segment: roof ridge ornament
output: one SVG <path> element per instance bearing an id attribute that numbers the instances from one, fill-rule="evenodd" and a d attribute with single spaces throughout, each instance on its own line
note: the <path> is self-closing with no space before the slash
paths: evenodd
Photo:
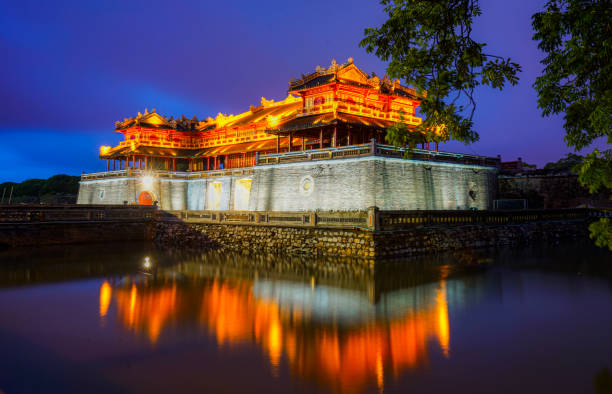
<path id="1" fill-rule="evenodd" d="M 262 95 L 260 102 L 261 106 L 266 107 L 273 105 L 276 102 L 272 99 L 268 100 L 263 96 Z"/>

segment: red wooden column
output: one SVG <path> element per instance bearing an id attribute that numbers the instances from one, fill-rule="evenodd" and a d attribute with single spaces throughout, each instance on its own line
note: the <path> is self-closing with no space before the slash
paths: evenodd
<path id="1" fill-rule="evenodd" d="M 174 157 L 172 160 L 172 171 L 175 172 L 176 170 L 176 160 Z"/>
<path id="2" fill-rule="evenodd" d="M 292 150 L 292 138 L 293 140 L 292 132 L 289 132 L 288 137 L 288 144 L 289 142 L 288 152 L 291 152 Z"/>
<path id="3" fill-rule="evenodd" d="M 350 146 L 352 142 L 352 137 L 350 128 L 349 127 L 347 134 L 348 132 L 347 139 L 347 146 Z"/>
<path id="4" fill-rule="evenodd" d="M 333 133 L 333 141 L 332 145 L 333 147 L 337 147 L 337 126 L 334 126 Z"/>
<path id="5" fill-rule="evenodd" d="M 430 150 L 430 143 L 431 142 L 427 141 L 426 149 L 429 150 Z"/>
<path id="6" fill-rule="evenodd" d="M 113 164 L 112 168 L 113 166 L 113 171 L 115 171 L 115 167 L 116 161 L 117 160 L 113 159 Z"/>
<path id="7" fill-rule="evenodd" d="M 210 167 L 210 156 L 207 156 L 206 161 L 207 159 L 207 167 L 206 165 L 207 170 L 208 170 L 212 169 Z"/>
<path id="8" fill-rule="evenodd" d="M 276 149 L 276 153 L 280 153 L 280 135 L 278 134 L 277 133 Z"/>
<path id="9" fill-rule="evenodd" d="M 319 147 L 321 150 L 323 147 L 323 128 L 320 129 Z"/>
<path id="10" fill-rule="evenodd" d="M 214 159 L 214 168 L 212 169 L 217 170 L 218 168 L 218 156 L 215 156 Z"/>
<path id="11" fill-rule="evenodd" d="M 110 169 L 110 161 L 111 160 L 107 159 L 107 173 Z"/>
<path id="12" fill-rule="evenodd" d="M 242 156 L 242 162 L 241 167 L 246 167 L 247 165 L 247 154 L 245 151 Z"/>
<path id="13" fill-rule="evenodd" d="M 307 150 L 305 148 L 305 139 L 303 136 L 302 141 L 302 151 L 303 151 Z"/>

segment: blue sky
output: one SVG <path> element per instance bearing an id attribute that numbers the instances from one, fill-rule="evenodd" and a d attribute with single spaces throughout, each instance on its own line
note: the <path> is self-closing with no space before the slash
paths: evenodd
<path id="1" fill-rule="evenodd" d="M 105 169 L 105 162 L 97 158 L 98 146 L 117 144 L 121 135 L 114 132 L 114 122 L 154 107 L 164 115 L 213 116 L 217 113 L 239 113 L 258 103 L 262 96 L 275 99 L 285 98 L 289 79 L 311 71 L 318 65 L 327 66 L 334 57 L 341 63 L 351 56 L 363 71 L 384 75 L 386 65 L 359 47 L 364 28 L 378 26 L 386 19 L 382 7 L 375 1 L 351 0 L 295 2 L 279 1 L 242 2 L 174 1 L 55 1 L 5 0 L 0 19 L 0 49 L 4 59 L 0 64 L 0 133 L 4 142 L 0 148 L 0 181 L 19 181 L 29 178 L 44 178 L 57 173 L 77 174 Z M 542 118 L 536 106 L 536 95 L 531 86 L 541 70 L 539 62 L 542 56 L 532 39 L 530 16 L 544 5 L 544 1 L 526 0 L 505 1 L 482 0 L 483 14 L 475 24 L 475 38 L 489 43 L 488 52 L 510 57 L 523 67 L 520 83 L 501 92 L 490 89 L 478 89 L 475 121 L 482 140 L 470 146 L 454 143 L 444 144 L 444 150 L 493 155 L 501 154 L 504 160 L 522 159 L 540 165 L 556 160 L 570 151 L 564 144 L 561 117 Z"/>

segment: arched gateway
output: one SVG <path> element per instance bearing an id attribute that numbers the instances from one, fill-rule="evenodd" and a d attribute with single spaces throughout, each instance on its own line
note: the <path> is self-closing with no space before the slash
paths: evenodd
<path id="1" fill-rule="evenodd" d="M 141 205 L 153 205 L 153 199 L 152 194 L 146 191 L 143 191 L 139 194 L 138 199 L 138 204 Z"/>

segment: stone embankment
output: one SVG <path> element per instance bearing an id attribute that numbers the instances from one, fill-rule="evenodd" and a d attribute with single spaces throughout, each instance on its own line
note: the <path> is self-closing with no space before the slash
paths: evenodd
<path id="1" fill-rule="evenodd" d="M 475 225 L 452 227 L 424 228 L 390 231 L 375 231 L 361 230 L 249 226 L 245 225 L 229 225 L 201 224 L 174 222 L 156 222 L 153 231 L 155 242 L 161 245 L 204 249 L 213 248 L 222 248 L 260 252 L 277 252 L 289 254 L 303 254 L 317 256 L 342 256 L 362 258 L 394 257 L 441 252 L 470 248 L 475 248 L 525 244 L 536 241 L 546 241 L 557 242 L 588 238 L 587 220 L 575 220 L 573 221 L 554 221 L 534 222 L 512 225 Z"/>
<path id="2" fill-rule="evenodd" d="M 534 242 L 541 241 L 556 243 L 572 240 L 581 240 L 588 239 L 588 226 L 586 221 L 582 220 L 575 221 L 555 221 L 535 222 L 511 225 L 481 225 L 450 228 L 431 228 L 375 233 L 376 257 L 395 257 L 457 250 L 514 245 L 523 245 Z"/>
<path id="3" fill-rule="evenodd" d="M 396 257 L 496 246 L 524 244 L 540 240 L 558 242 L 568 239 L 588 239 L 588 222 L 604 212 L 584 210 L 551 210 L 507 212 L 496 211 L 380 211 L 375 206 L 367 211 L 351 212 L 297 212 L 161 211 L 153 207 L 109 206 L 14 206 L 0 208 L 0 246 L 17 246 L 118 241 L 133 241 L 154 240 L 157 244 L 202 250 L 219 249 L 311 256 L 333 256 L 350 259 L 355 258 L 366 259 Z"/>
<path id="4" fill-rule="evenodd" d="M 361 257 L 375 257 L 374 233 L 370 231 L 335 229 L 303 228 L 260 226 L 219 224 L 200 224 L 173 222 L 159 222 L 155 224 L 154 237 L 156 243 L 163 245 L 198 248 L 221 247 L 234 250 L 240 250 L 278 252 L 290 254 L 327 255 Z"/>

